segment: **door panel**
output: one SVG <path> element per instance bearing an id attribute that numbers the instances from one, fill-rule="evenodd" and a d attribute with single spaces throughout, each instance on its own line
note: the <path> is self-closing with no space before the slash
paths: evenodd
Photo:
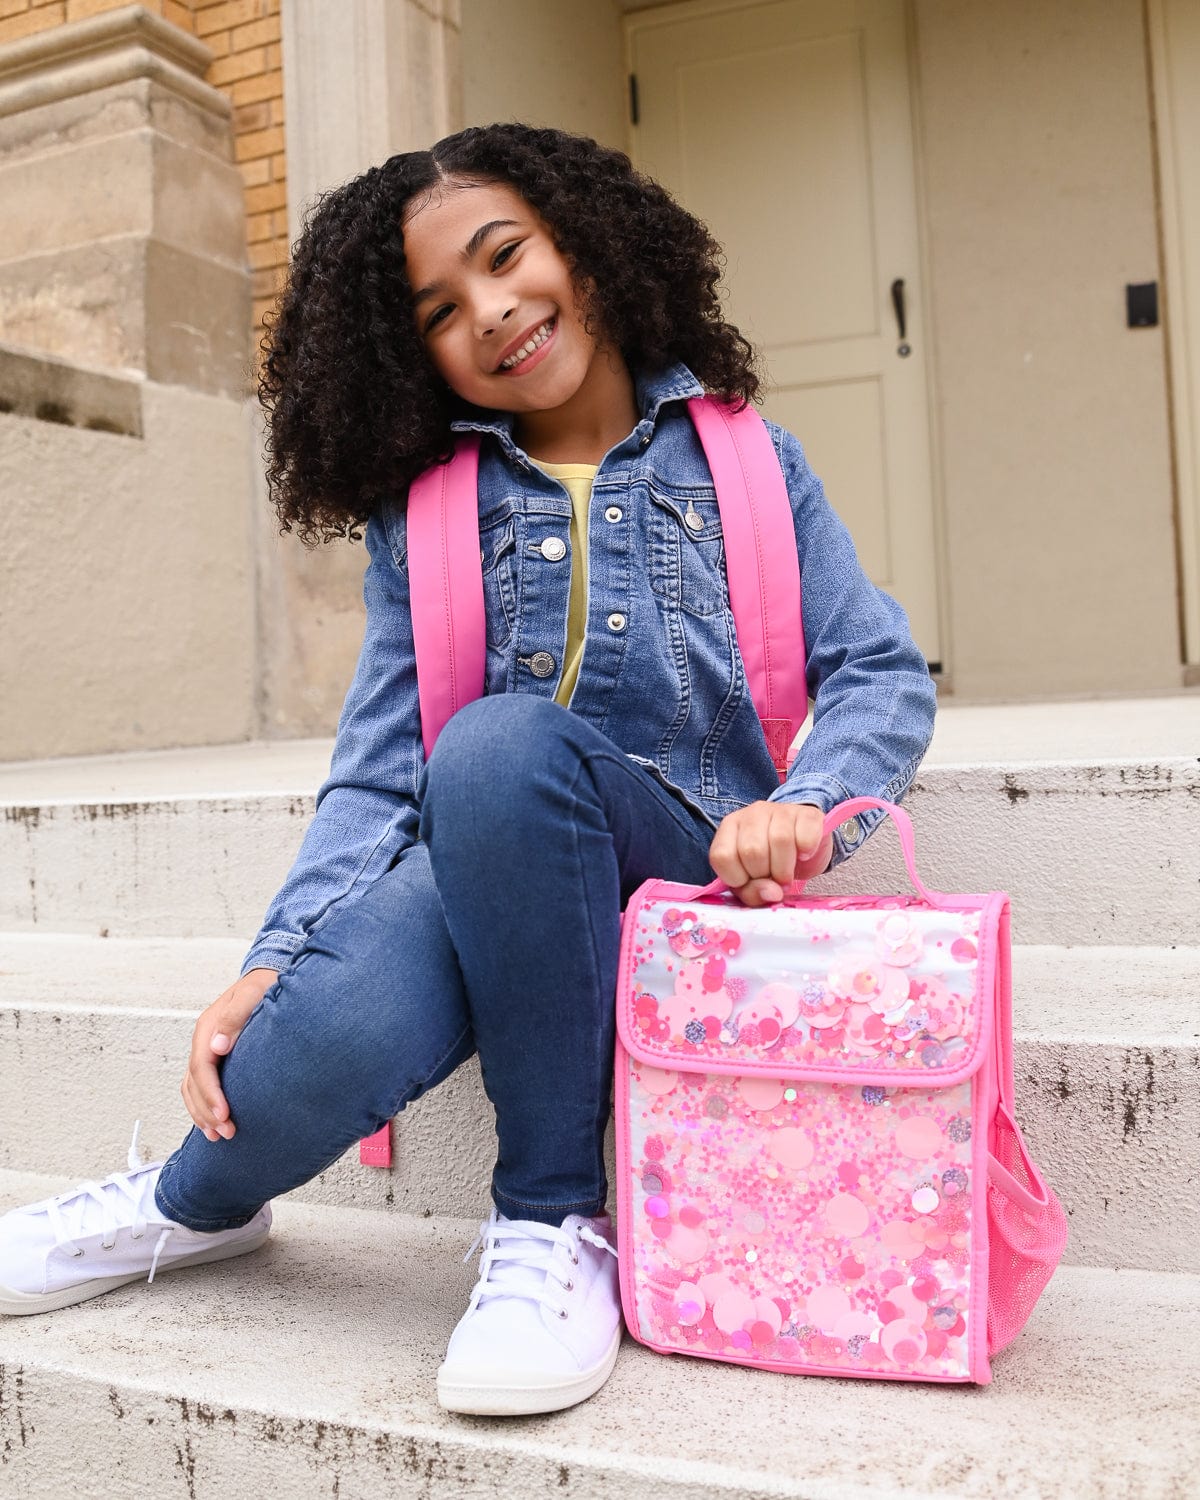
<path id="1" fill-rule="evenodd" d="M 777 0 L 737 5 L 703 0 L 638 14 L 627 19 L 631 62 L 638 83 L 639 121 L 631 130 L 633 157 L 709 225 L 726 252 L 728 314 L 763 351 L 771 385 L 763 412 L 795 432 L 853 534 L 867 573 L 907 608 L 917 640 L 931 660 L 941 661 L 919 254 L 903 0 Z M 889 288 L 896 277 L 905 279 L 908 355 L 902 357 Z"/>

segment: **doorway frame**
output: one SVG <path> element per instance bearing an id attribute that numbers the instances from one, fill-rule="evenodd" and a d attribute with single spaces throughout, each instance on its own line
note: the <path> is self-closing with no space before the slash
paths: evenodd
<path id="1" fill-rule="evenodd" d="M 1200 233 L 1193 248 L 1193 265 L 1190 279 L 1185 245 L 1180 170 L 1177 158 L 1177 118 L 1171 84 L 1169 0 L 1146 0 L 1145 17 L 1152 135 L 1157 176 L 1164 335 L 1173 469 L 1183 682 L 1185 686 L 1200 686 L 1200 372 L 1195 367 L 1200 351 L 1189 336 L 1189 320 L 1198 320 L 1190 305 L 1200 294 Z"/>

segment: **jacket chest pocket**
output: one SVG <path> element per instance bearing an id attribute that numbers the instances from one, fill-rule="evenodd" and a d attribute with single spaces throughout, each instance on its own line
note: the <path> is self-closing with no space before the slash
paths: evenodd
<path id="1" fill-rule="evenodd" d="M 480 541 L 485 611 L 487 624 L 488 644 L 494 647 L 505 647 L 511 639 L 516 615 L 517 589 L 515 519 L 510 515 L 505 515 L 492 523 L 480 526 Z"/>
<path id="2" fill-rule="evenodd" d="M 701 617 L 724 612 L 728 607 L 728 593 L 720 513 L 715 498 L 669 496 L 650 490 L 649 576 L 651 589 L 665 605 Z"/>

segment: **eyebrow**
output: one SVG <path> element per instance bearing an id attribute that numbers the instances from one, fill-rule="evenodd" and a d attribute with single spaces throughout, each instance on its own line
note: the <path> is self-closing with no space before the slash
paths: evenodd
<path id="1" fill-rule="evenodd" d="M 464 263 L 470 261 L 493 232 L 501 228 L 518 227 L 518 221 L 503 219 L 497 219 L 486 222 L 475 231 L 460 254 Z M 426 299 L 439 293 L 443 286 L 442 282 L 434 282 L 413 293 L 413 303 L 417 304 Z"/>

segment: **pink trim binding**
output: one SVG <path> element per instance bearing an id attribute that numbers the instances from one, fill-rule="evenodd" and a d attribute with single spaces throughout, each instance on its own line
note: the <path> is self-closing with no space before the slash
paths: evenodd
<path id="1" fill-rule="evenodd" d="M 990 1158 L 990 1124 L 995 1108 L 996 1087 L 993 1048 L 989 1051 L 973 1087 L 971 1189 L 972 1198 L 969 1325 L 969 1360 L 972 1380 L 978 1384 L 988 1384 L 992 1379 L 989 1360 L 988 1327 L 988 1299 L 990 1244 L 987 1204 L 988 1169 Z M 988 982 L 994 986 L 998 977 L 996 967 L 998 938 L 990 945 L 986 961 L 981 950 L 981 972 L 986 966 Z M 995 1013 L 994 991 L 989 1009 Z"/>
<path id="2" fill-rule="evenodd" d="M 773 442 L 760 416 L 752 407 L 737 408 L 710 398 L 693 398 L 687 405 L 712 473 L 722 519 L 729 593 L 737 638 L 749 685 L 780 780 L 787 776 L 788 751 L 807 714 L 806 655 L 802 629 L 800 572 L 797 549 L 780 543 L 794 532 L 790 497 Z"/>

